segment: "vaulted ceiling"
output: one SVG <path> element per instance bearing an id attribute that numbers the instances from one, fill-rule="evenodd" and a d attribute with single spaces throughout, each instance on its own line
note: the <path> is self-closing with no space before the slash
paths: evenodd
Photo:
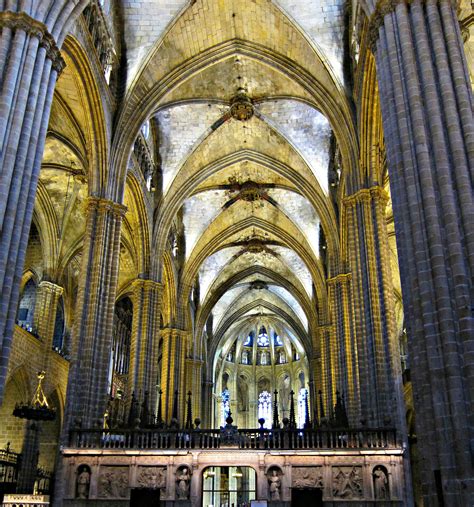
<path id="1" fill-rule="evenodd" d="M 336 211 L 330 196 L 328 172 L 335 146 L 340 144 L 341 156 L 349 168 L 356 157 L 353 123 L 344 77 L 344 5 L 343 1 L 270 0 L 208 0 L 123 2 L 127 67 L 126 102 L 121 111 L 115 143 L 115 160 L 121 164 L 120 148 L 130 144 L 144 121 L 153 121 L 162 181 L 160 208 L 156 217 L 153 238 L 156 272 L 159 277 L 170 229 L 178 215 L 184 231 L 183 264 L 179 274 L 178 301 L 182 309 L 181 325 L 189 324 L 189 300 L 198 285 L 199 293 L 193 320 L 195 336 L 198 341 L 205 330 L 215 338 L 210 348 L 226 350 L 221 341 L 265 315 L 311 349 L 316 339 L 317 310 L 326 304 L 325 268 L 320 257 L 322 231 L 333 254 L 338 248 Z M 212 324 L 205 325 L 211 315 Z"/>
<path id="2" fill-rule="evenodd" d="M 318 311 L 326 306 L 326 268 L 320 254 L 323 248 L 336 257 L 339 247 L 337 215 L 327 173 L 337 150 L 344 171 L 352 171 L 358 160 L 353 114 L 344 71 L 345 53 L 344 38 L 346 21 L 343 0 L 136 0 L 122 2 L 119 32 L 123 37 L 125 89 L 111 137 L 109 185 L 116 186 L 116 200 L 123 200 L 129 210 L 123 225 L 118 292 L 149 267 L 151 277 L 163 280 L 163 258 L 168 249 L 170 231 L 178 221 L 182 225 L 181 264 L 175 277 L 178 306 L 176 326 L 193 326 L 195 340 L 204 344 L 210 333 L 215 341 L 204 345 L 204 349 L 223 350 L 223 341 L 264 318 L 306 347 L 308 355 L 317 344 Z M 85 221 L 86 197 L 98 184 L 90 169 L 101 165 L 94 160 L 95 134 L 90 129 L 95 120 L 74 70 L 76 64 L 66 49 L 67 68 L 58 81 L 43 162 L 40 186 L 44 199 L 38 202 L 38 217 L 46 209 L 71 230 L 54 256 L 60 270 L 74 257 L 77 275 Z M 160 203 L 144 188 L 141 202 L 126 175 L 135 138 L 146 121 L 152 125 L 151 142 L 161 176 Z M 197 286 L 199 294 L 190 318 L 189 303 Z M 106 17 L 119 4 L 103 1 Z M 150 221 L 145 226 L 140 213 Z"/>

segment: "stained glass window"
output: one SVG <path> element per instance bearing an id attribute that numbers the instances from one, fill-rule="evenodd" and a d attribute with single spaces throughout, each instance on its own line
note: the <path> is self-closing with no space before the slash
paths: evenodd
<path id="1" fill-rule="evenodd" d="M 274 333 L 273 338 L 274 338 L 274 342 L 275 346 L 283 346 L 283 343 L 280 337 L 277 333 Z"/>
<path id="2" fill-rule="evenodd" d="M 258 400 L 258 419 L 262 418 L 265 419 L 264 428 L 270 428 L 271 426 L 272 416 L 271 395 L 268 391 L 264 391 L 260 393 Z"/>
<path id="3" fill-rule="evenodd" d="M 262 326 L 259 333 L 257 340 L 257 345 L 263 347 L 268 347 L 270 343 L 268 335 L 266 331 L 265 327 Z"/>
<path id="4" fill-rule="evenodd" d="M 247 337 L 243 345 L 246 346 L 252 346 L 253 344 L 253 332 L 251 332 Z"/>
<path id="5" fill-rule="evenodd" d="M 305 409 L 306 403 L 307 391 L 305 388 L 301 388 L 298 394 L 298 409 L 297 424 L 298 428 L 303 428 L 305 423 Z"/>

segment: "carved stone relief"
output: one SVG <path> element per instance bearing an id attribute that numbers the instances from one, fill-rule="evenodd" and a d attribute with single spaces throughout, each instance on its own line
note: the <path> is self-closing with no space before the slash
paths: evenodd
<path id="1" fill-rule="evenodd" d="M 323 488 L 323 472 L 322 467 L 318 466 L 319 467 L 292 467 L 292 483 L 294 488 Z"/>
<path id="2" fill-rule="evenodd" d="M 158 489 L 162 489 L 166 488 L 166 467 L 161 467 L 139 466 L 137 473 L 137 487 L 144 488 Z"/>
<path id="3" fill-rule="evenodd" d="M 337 498 L 354 499 L 363 498 L 362 478 L 361 467 L 356 466 L 352 467 L 343 466 L 339 467 L 333 467 L 332 471 L 333 483 L 332 487 L 333 491 L 333 496 Z"/>
<path id="4" fill-rule="evenodd" d="M 129 478 L 128 467 L 105 466 L 101 466 L 98 482 L 98 496 L 102 498 L 127 498 L 128 494 Z"/>

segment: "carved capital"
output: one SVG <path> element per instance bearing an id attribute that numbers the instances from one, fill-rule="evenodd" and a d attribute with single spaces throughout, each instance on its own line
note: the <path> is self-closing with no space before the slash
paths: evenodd
<path id="1" fill-rule="evenodd" d="M 8 28 L 15 31 L 19 30 L 23 31 L 31 37 L 36 37 L 39 41 L 39 46 L 46 50 L 47 58 L 51 60 L 53 69 L 55 69 L 59 75 L 65 67 L 65 62 L 53 36 L 48 31 L 46 25 L 41 22 L 34 19 L 24 12 L 0 11 L 0 28 Z"/>
<path id="2" fill-rule="evenodd" d="M 104 198 L 93 197 L 89 197 L 88 203 L 89 209 L 96 209 L 99 213 L 103 214 L 109 212 L 113 214 L 122 218 L 125 214 L 127 210 L 126 206 Z"/>
<path id="3" fill-rule="evenodd" d="M 370 188 L 360 190 L 349 196 L 345 197 L 343 202 L 346 207 L 352 207 L 359 203 L 368 203 L 372 201 L 379 202 L 384 206 L 388 201 L 388 194 L 381 186 L 375 186 Z"/>
<path id="4" fill-rule="evenodd" d="M 338 283 L 349 283 L 352 277 L 352 273 L 343 273 L 327 279 L 327 283 L 330 285 L 335 285 Z"/>
<path id="5" fill-rule="evenodd" d="M 53 294 L 57 295 L 58 297 L 62 295 L 64 290 L 63 287 L 57 285 L 51 282 L 43 280 L 39 284 L 39 288 Z"/>

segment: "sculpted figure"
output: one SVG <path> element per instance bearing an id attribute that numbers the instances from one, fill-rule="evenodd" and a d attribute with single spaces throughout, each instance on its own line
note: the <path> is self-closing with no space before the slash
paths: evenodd
<path id="1" fill-rule="evenodd" d="M 374 481 L 374 490 L 376 499 L 389 499 L 388 482 L 387 477 L 383 469 L 379 468 L 376 468 L 373 473 Z"/>
<path id="2" fill-rule="evenodd" d="M 176 491 L 178 500 L 184 500 L 188 499 L 189 495 L 189 489 L 190 477 L 188 468 L 185 467 L 177 471 L 177 489 Z"/>
<path id="3" fill-rule="evenodd" d="M 88 469 L 84 467 L 77 477 L 77 499 L 87 499 L 89 494 L 90 478 L 90 473 Z"/>
<path id="4" fill-rule="evenodd" d="M 273 500 L 280 500 L 280 494 L 281 482 L 280 477 L 278 473 L 274 468 L 269 476 L 268 475 L 269 487 L 270 499 Z"/>

